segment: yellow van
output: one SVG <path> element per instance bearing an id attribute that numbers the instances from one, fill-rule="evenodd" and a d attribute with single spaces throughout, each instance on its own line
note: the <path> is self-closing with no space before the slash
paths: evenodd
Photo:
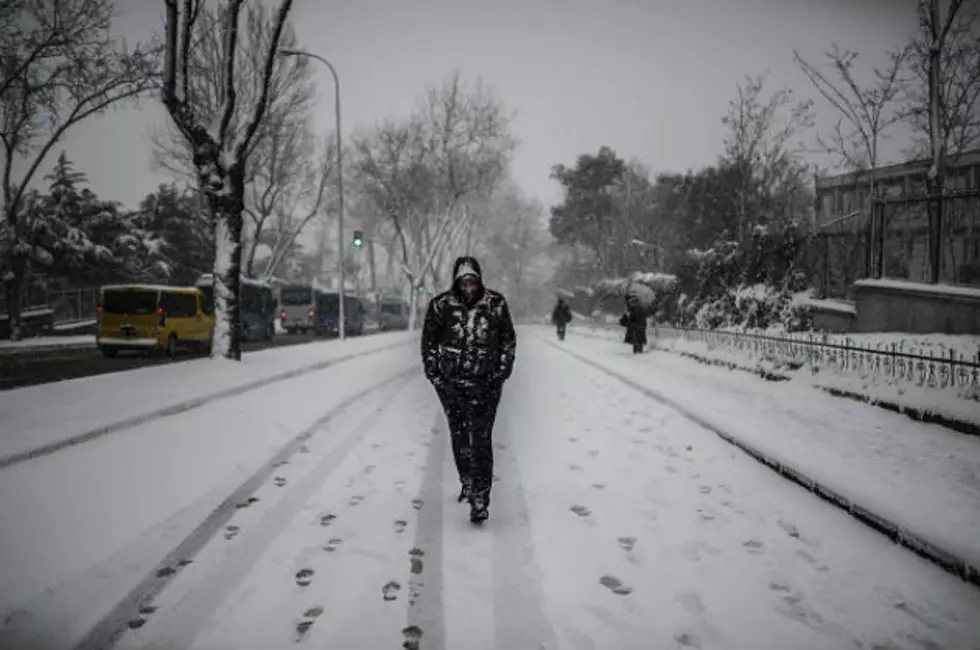
<path id="1" fill-rule="evenodd" d="M 113 357 L 121 350 L 142 350 L 148 353 L 164 351 L 170 356 L 174 356 L 180 348 L 206 352 L 211 348 L 214 322 L 212 305 L 208 304 L 200 290 L 193 287 L 181 287 L 129 284 L 102 286 L 99 297 L 97 345 L 105 357 Z"/>

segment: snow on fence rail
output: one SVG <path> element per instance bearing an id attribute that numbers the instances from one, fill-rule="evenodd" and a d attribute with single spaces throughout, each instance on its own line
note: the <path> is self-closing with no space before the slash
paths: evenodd
<path id="1" fill-rule="evenodd" d="M 806 366 L 814 371 L 825 368 L 840 373 L 852 373 L 884 379 L 891 383 L 902 382 L 913 383 L 920 387 L 951 389 L 974 394 L 980 387 L 980 350 L 971 356 L 950 348 L 945 356 L 915 353 L 894 342 L 862 345 L 846 336 L 842 342 L 836 342 L 825 336 L 812 334 L 777 336 L 766 334 L 658 326 L 653 327 L 657 336 L 663 338 L 678 338 L 703 344 L 710 348 L 724 347 L 758 358 L 780 362 L 795 370 Z"/>

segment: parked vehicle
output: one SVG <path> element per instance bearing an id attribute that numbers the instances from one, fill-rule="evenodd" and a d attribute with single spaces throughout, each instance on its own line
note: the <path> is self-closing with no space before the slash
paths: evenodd
<path id="1" fill-rule="evenodd" d="M 380 317 L 379 326 L 382 331 L 404 330 L 408 330 L 410 307 L 408 303 L 400 298 L 387 297 L 380 300 Z"/>
<path id="2" fill-rule="evenodd" d="M 245 341 L 266 340 L 273 340 L 275 333 L 276 301 L 272 286 L 268 283 L 243 277 L 241 281 L 240 304 L 240 322 L 242 337 Z M 202 291 L 211 311 L 214 311 L 213 274 L 204 274 L 197 280 L 196 287 Z"/>
<path id="3" fill-rule="evenodd" d="M 280 311 L 279 315 L 283 328 L 290 334 L 298 332 L 306 333 L 314 330 L 315 303 L 315 291 L 311 284 L 294 284 L 285 286 L 280 289 L 279 300 Z"/>
<path id="4" fill-rule="evenodd" d="M 321 336 L 339 336 L 339 292 L 335 290 L 316 290 L 315 323 L 315 332 Z M 366 311 L 360 299 L 354 295 L 346 294 L 344 303 L 345 309 L 345 329 L 347 335 L 358 336 L 363 334 Z"/>
<path id="5" fill-rule="evenodd" d="M 129 284 L 104 286 L 100 289 L 97 310 L 97 346 L 105 357 L 114 357 L 120 350 L 138 350 L 150 353 L 162 351 L 173 357 L 181 348 L 202 352 L 210 352 L 214 322 L 209 303 L 202 292 L 194 287 L 179 287 Z"/>

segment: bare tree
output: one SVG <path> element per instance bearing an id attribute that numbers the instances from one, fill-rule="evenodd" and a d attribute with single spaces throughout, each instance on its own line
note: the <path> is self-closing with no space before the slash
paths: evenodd
<path id="1" fill-rule="evenodd" d="M 265 230 L 271 223 L 274 213 L 283 214 L 283 206 L 295 201 L 299 192 L 305 199 L 315 196 L 319 183 L 313 171 L 321 166 L 314 160 L 314 140 L 311 127 L 315 93 L 312 68 L 303 57 L 277 58 L 269 84 L 269 105 L 246 155 L 245 225 L 242 236 L 244 273 L 251 278 L 255 273 L 255 256 L 262 242 L 268 240 Z M 191 75 L 190 100 L 198 113 L 214 115 L 220 111 L 223 91 L 224 21 L 222 10 L 200 3 L 200 10 L 193 26 L 188 68 Z M 236 51 L 235 83 L 237 91 L 237 106 L 232 117 L 231 131 L 239 130 L 262 93 L 264 55 L 269 49 L 276 27 L 263 3 L 248 3 L 244 9 Z M 151 134 L 153 167 L 196 183 L 196 172 L 191 145 L 174 123 L 170 123 Z M 288 23 L 280 37 L 279 48 L 296 47 L 297 39 Z"/>
<path id="2" fill-rule="evenodd" d="M 940 280 L 942 254 L 943 200 L 948 155 L 951 149 L 959 153 L 977 142 L 980 126 L 980 41 L 975 23 L 979 15 L 972 11 L 963 11 L 964 0 L 950 0 L 944 19 L 939 0 L 919 0 L 917 7 L 919 29 L 912 41 L 912 70 L 921 82 L 909 94 L 909 113 L 913 127 L 922 135 L 928 135 L 928 147 L 931 163 L 926 181 L 930 201 L 928 205 L 930 241 L 931 281 L 936 284 Z"/>
<path id="3" fill-rule="evenodd" d="M 5 290 L 12 338 L 21 338 L 21 304 L 32 248 L 28 240 L 24 200 L 40 166 L 50 152 L 74 126 L 94 115 L 102 114 L 113 105 L 135 98 L 158 85 L 157 65 L 159 52 L 150 45 L 129 50 L 109 34 L 114 8 L 112 0 L 64 0 L 54 3 L 41 0 L 14 0 L 0 9 L 0 139 L 3 147 L 2 179 L 3 219 L 0 229 L 0 272 Z M 18 160 L 24 164 L 23 173 L 15 173 Z"/>
<path id="4" fill-rule="evenodd" d="M 945 155 L 952 159 L 980 145 L 980 9 L 962 4 L 950 6 L 945 36 L 939 33 L 938 53 L 939 71 L 936 85 L 938 110 L 931 111 L 933 98 L 930 92 L 930 73 L 932 66 L 933 24 L 939 24 L 938 20 L 933 21 L 932 6 L 922 1 L 918 4 L 919 30 L 911 40 L 909 61 L 912 77 L 907 94 L 906 113 L 917 138 L 912 154 L 932 156 L 934 151 L 930 136 L 933 112 L 938 118 L 939 141 L 945 144 Z"/>
<path id="5" fill-rule="evenodd" d="M 481 228 L 475 231 L 474 253 L 486 256 L 486 270 L 493 275 L 495 284 L 506 292 L 514 314 L 524 316 L 534 312 L 543 298 L 538 288 L 546 284 L 547 266 L 546 248 L 551 238 L 547 231 L 546 210 L 542 204 L 525 196 L 512 180 L 504 180 L 487 205 L 489 213 L 480 224 Z"/>
<path id="6" fill-rule="evenodd" d="M 315 100 L 314 70 L 305 57 L 280 57 L 275 62 L 269 82 L 268 107 L 248 151 L 247 182 L 252 182 L 259 167 L 270 158 L 284 160 L 282 149 L 294 146 L 297 140 L 287 137 L 297 131 L 308 131 Z M 223 6 L 209 7 L 204 0 L 194 0 L 197 11 L 192 28 L 187 56 L 187 67 L 190 78 L 187 102 L 201 115 L 216 115 L 221 111 L 224 91 L 225 21 Z M 236 43 L 235 85 L 237 105 L 231 119 L 230 130 L 236 132 L 242 128 L 263 91 L 264 63 L 275 33 L 275 23 L 262 3 L 246 3 Z M 192 183 L 198 180 L 192 147 L 177 125 L 170 123 L 153 131 L 151 161 L 155 168 Z M 291 26 L 286 24 L 280 38 L 278 48 L 297 47 L 297 39 Z M 277 138 L 275 151 L 270 140 Z"/>
<path id="7" fill-rule="evenodd" d="M 818 135 L 818 143 L 825 152 L 839 156 L 849 168 L 868 170 L 870 195 L 875 196 L 877 188 L 876 174 L 879 158 L 879 143 L 885 130 L 904 117 L 898 106 L 905 86 L 900 74 L 905 64 L 908 48 L 890 52 L 888 66 L 883 69 L 874 68 L 874 85 L 865 89 L 855 80 L 853 65 L 859 54 L 848 50 L 843 51 L 835 44 L 826 55 L 839 80 L 836 84 L 806 61 L 794 50 L 795 59 L 816 89 L 842 115 L 836 124 L 830 143 Z"/>
<path id="8" fill-rule="evenodd" d="M 299 172 L 300 182 L 293 184 L 283 181 L 291 191 L 279 194 L 278 201 L 273 204 L 275 219 L 274 237 L 270 246 L 270 257 L 261 275 L 268 280 L 286 260 L 295 246 L 297 238 L 315 218 L 324 216 L 320 209 L 325 202 L 326 190 L 335 174 L 335 140 L 333 135 L 328 135 L 319 167 Z"/>
<path id="9" fill-rule="evenodd" d="M 315 163 L 315 142 L 308 124 L 290 129 L 270 128 L 265 144 L 253 153 L 253 177 L 246 190 L 245 213 L 248 218 L 244 269 L 248 276 L 254 276 L 257 250 L 263 242 L 270 245 L 270 257 L 261 275 L 270 278 L 292 249 L 297 237 L 316 216 L 322 216 L 321 208 L 329 181 L 335 172 L 335 146 L 332 135 L 327 139 L 320 161 Z M 266 231 L 271 225 L 275 228 L 270 244 Z"/>
<path id="10" fill-rule="evenodd" d="M 221 11 L 224 46 L 221 99 L 218 111 L 207 111 L 197 102 L 190 56 L 195 23 L 201 13 L 203 0 L 183 0 L 183 11 L 178 10 L 178 0 L 165 0 L 167 9 L 166 26 L 166 56 L 162 99 L 173 121 L 190 145 L 199 185 L 203 191 L 215 225 L 216 252 L 214 266 L 215 325 L 213 355 L 237 360 L 241 358 L 240 333 L 241 244 L 247 159 L 270 103 L 270 83 L 275 73 L 278 49 L 293 0 L 280 0 L 270 39 L 261 53 L 262 63 L 258 98 L 246 111 L 239 107 L 239 78 L 234 74 L 239 57 L 238 40 L 240 13 L 246 0 L 226 0 Z"/>
<path id="11" fill-rule="evenodd" d="M 767 98 L 763 96 L 765 73 L 738 85 L 736 99 L 730 102 L 728 111 L 722 122 L 730 129 L 725 141 L 725 163 L 738 171 L 739 175 L 737 228 L 740 241 L 746 236 L 750 220 L 768 218 L 792 208 L 780 204 L 781 200 L 787 200 L 810 180 L 795 159 L 803 147 L 792 142 L 804 130 L 813 126 L 813 103 L 809 101 L 795 101 L 792 90 L 781 89 Z"/>

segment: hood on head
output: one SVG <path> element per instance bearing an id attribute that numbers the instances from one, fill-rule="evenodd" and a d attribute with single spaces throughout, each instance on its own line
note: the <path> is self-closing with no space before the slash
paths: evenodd
<path id="1" fill-rule="evenodd" d="M 461 256 L 456 259 L 453 268 L 453 290 L 459 291 L 459 281 L 464 277 L 468 276 L 476 279 L 482 286 L 482 269 L 480 263 L 474 258 L 470 256 Z"/>

